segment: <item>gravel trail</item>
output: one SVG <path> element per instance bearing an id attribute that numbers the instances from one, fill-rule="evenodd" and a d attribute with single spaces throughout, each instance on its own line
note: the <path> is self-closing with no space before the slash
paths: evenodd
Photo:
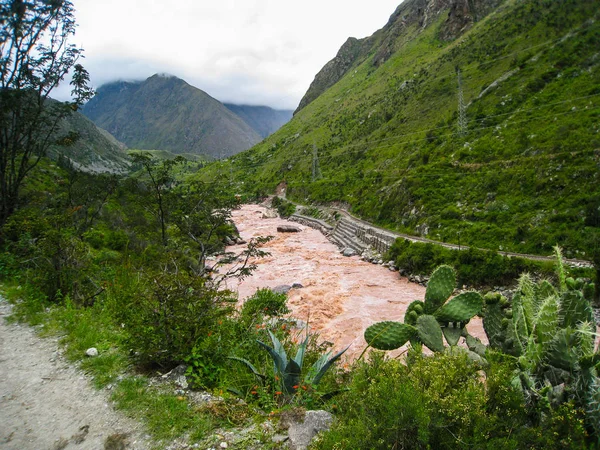
<path id="1" fill-rule="evenodd" d="M 109 449 L 113 450 L 126 449 L 144 450 L 149 448 L 141 425 L 115 411 L 108 400 L 109 392 L 95 390 L 83 372 L 75 368 L 63 358 L 60 352 L 57 339 L 40 339 L 31 327 L 17 324 L 8 324 L 5 319 L 10 314 L 11 306 L 0 296 L 0 450 L 13 450 Z"/>

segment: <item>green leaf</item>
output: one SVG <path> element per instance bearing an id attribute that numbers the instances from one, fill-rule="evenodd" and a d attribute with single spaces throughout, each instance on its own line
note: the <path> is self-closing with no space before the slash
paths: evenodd
<path id="1" fill-rule="evenodd" d="M 349 346 L 343 350 L 338 353 L 328 360 L 327 359 L 331 353 L 324 354 L 311 368 L 306 378 L 308 383 L 314 385 L 318 385 L 321 379 L 327 371 L 333 364 L 339 358 L 348 350 Z"/>

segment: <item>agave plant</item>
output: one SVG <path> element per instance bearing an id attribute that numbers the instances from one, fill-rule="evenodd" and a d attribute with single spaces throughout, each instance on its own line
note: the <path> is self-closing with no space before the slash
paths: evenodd
<path id="1" fill-rule="evenodd" d="M 275 335 L 268 329 L 269 336 L 272 342 L 272 346 L 268 345 L 261 341 L 257 340 L 258 344 L 268 352 L 273 361 L 273 368 L 275 379 L 279 380 L 281 391 L 288 395 L 294 395 L 297 391 L 298 385 L 309 385 L 314 387 L 318 385 L 329 368 L 344 354 L 348 347 L 333 356 L 328 352 L 324 354 L 303 374 L 303 366 L 306 349 L 310 339 L 308 334 L 304 341 L 300 344 L 294 357 L 289 359 L 286 351 L 283 345 Z M 230 358 L 244 363 L 258 378 L 267 379 L 266 375 L 262 374 L 247 359 L 236 357 Z"/>
<path id="2" fill-rule="evenodd" d="M 456 286 L 456 274 L 453 268 L 444 265 L 438 267 L 433 273 L 428 283 L 425 296 L 425 301 L 416 300 L 407 307 L 403 323 L 391 321 L 378 322 L 367 328 L 364 335 L 369 346 L 382 350 L 391 350 L 399 348 L 409 341 L 414 345 L 423 344 L 436 353 L 445 351 L 444 338 L 451 347 L 456 347 L 462 335 L 475 347 L 482 344 L 466 332 L 465 326 L 475 315 L 479 314 L 483 306 L 483 299 L 477 291 L 465 292 L 449 299 Z M 474 359 L 481 359 L 470 351 L 469 355 Z"/>

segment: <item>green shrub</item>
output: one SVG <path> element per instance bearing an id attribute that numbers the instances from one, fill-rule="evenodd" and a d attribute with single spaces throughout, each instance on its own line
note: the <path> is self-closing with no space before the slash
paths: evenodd
<path id="1" fill-rule="evenodd" d="M 246 299 L 241 309 L 241 319 L 248 323 L 254 320 L 261 322 L 262 316 L 274 317 L 289 313 L 289 310 L 286 305 L 287 296 L 281 293 L 277 293 L 270 289 L 266 288 L 264 289 L 258 289 L 253 296 Z"/>
<path id="2" fill-rule="evenodd" d="M 147 364 L 157 364 L 167 367 L 183 362 L 191 353 L 197 342 L 209 335 L 216 322 L 231 311 L 230 305 L 232 301 L 227 292 L 222 292 L 209 285 L 206 279 L 181 272 L 162 271 L 143 275 L 143 281 L 140 285 L 141 290 L 134 298 L 129 298 L 127 303 L 122 305 L 122 319 L 128 333 L 127 343 L 136 353 L 140 362 Z"/>
<path id="3" fill-rule="evenodd" d="M 294 214 L 297 206 L 292 203 L 278 197 L 274 197 L 272 201 L 272 206 L 277 209 L 278 212 L 281 217 L 286 218 Z"/>
<path id="4" fill-rule="evenodd" d="M 357 362 L 352 373 L 347 392 L 336 398 L 332 407 L 338 414 L 331 430 L 319 436 L 310 447 L 316 449 L 447 449 L 466 448 L 489 449 L 552 449 L 585 448 L 588 443 L 581 412 L 570 404 L 563 405 L 559 410 L 550 412 L 538 423 L 531 420 L 521 395 L 510 384 L 511 362 L 502 357 L 490 357 L 490 365 L 484 373 L 464 355 L 436 354 L 430 357 L 412 353 L 405 364 L 395 359 L 386 360 L 379 354 L 373 354 L 370 362 Z"/>

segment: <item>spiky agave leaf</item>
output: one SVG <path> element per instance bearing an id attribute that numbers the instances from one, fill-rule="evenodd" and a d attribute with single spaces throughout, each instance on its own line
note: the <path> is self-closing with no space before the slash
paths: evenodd
<path id="1" fill-rule="evenodd" d="M 443 332 L 438 322 L 434 316 L 430 315 L 423 315 L 418 318 L 416 327 L 418 332 L 418 336 L 422 343 L 434 352 L 443 352 L 445 348 L 443 341 Z"/>
<path id="2" fill-rule="evenodd" d="M 434 312 L 434 316 L 441 322 L 466 322 L 476 315 L 480 313 L 483 306 L 483 297 L 477 292 L 471 291 L 473 292 L 464 292 L 453 298 Z"/>
<path id="3" fill-rule="evenodd" d="M 386 321 L 373 324 L 365 330 L 364 336 L 368 345 L 380 350 L 393 350 L 402 346 L 410 339 L 417 335 L 417 330 L 413 326 L 393 321 Z"/>
<path id="4" fill-rule="evenodd" d="M 327 371 L 334 363 L 338 359 L 348 350 L 349 346 L 329 359 L 330 353 L 325 354 L 320 357 L 313 365 L 309 371 L 305 379 L 310 384 L 314 385 L 318 385 L 324 375 Z"/>
<path id="5" fill-rule="evenodd" d="M 284 390 L 287 394 L 294 394 L 296 390 L 300 383 L 301 377 L 301 368 L 293 359 L 290 360 L 282 374 L 282 383 Z"/>
<path id="6" fill-rule="evenodd" d="M 241 362 L 247 366 L 252 372 L 253 374 L 259 378 L 264 379 L 266 378 L 266 376 L 258 371 L 258 369 L 249 361 L 243 358 L 232 356 L 231 356 L 227 359 L 235 360 Z"/>
<path id="7" fill-rule="evenodd" d="M 436 311 L 439 307 L 445 303 L 454 290 L 456 285 L 456 274 L 453 268 L 447 265 L 443 265 L 436 268 L 431 277 L 427 285 L 425 297 L 424 308 L 426 313 L 430 314 Z"/>
<path id="8" fill-rule="evenodd" d="M 311 336 L 307 336 L 303 342 L 300 345 L 294 358 L 293 359 L 300 368 L 302 368 L 303 364 L 304 357 L 306 350 L 310 337 Z"/>

